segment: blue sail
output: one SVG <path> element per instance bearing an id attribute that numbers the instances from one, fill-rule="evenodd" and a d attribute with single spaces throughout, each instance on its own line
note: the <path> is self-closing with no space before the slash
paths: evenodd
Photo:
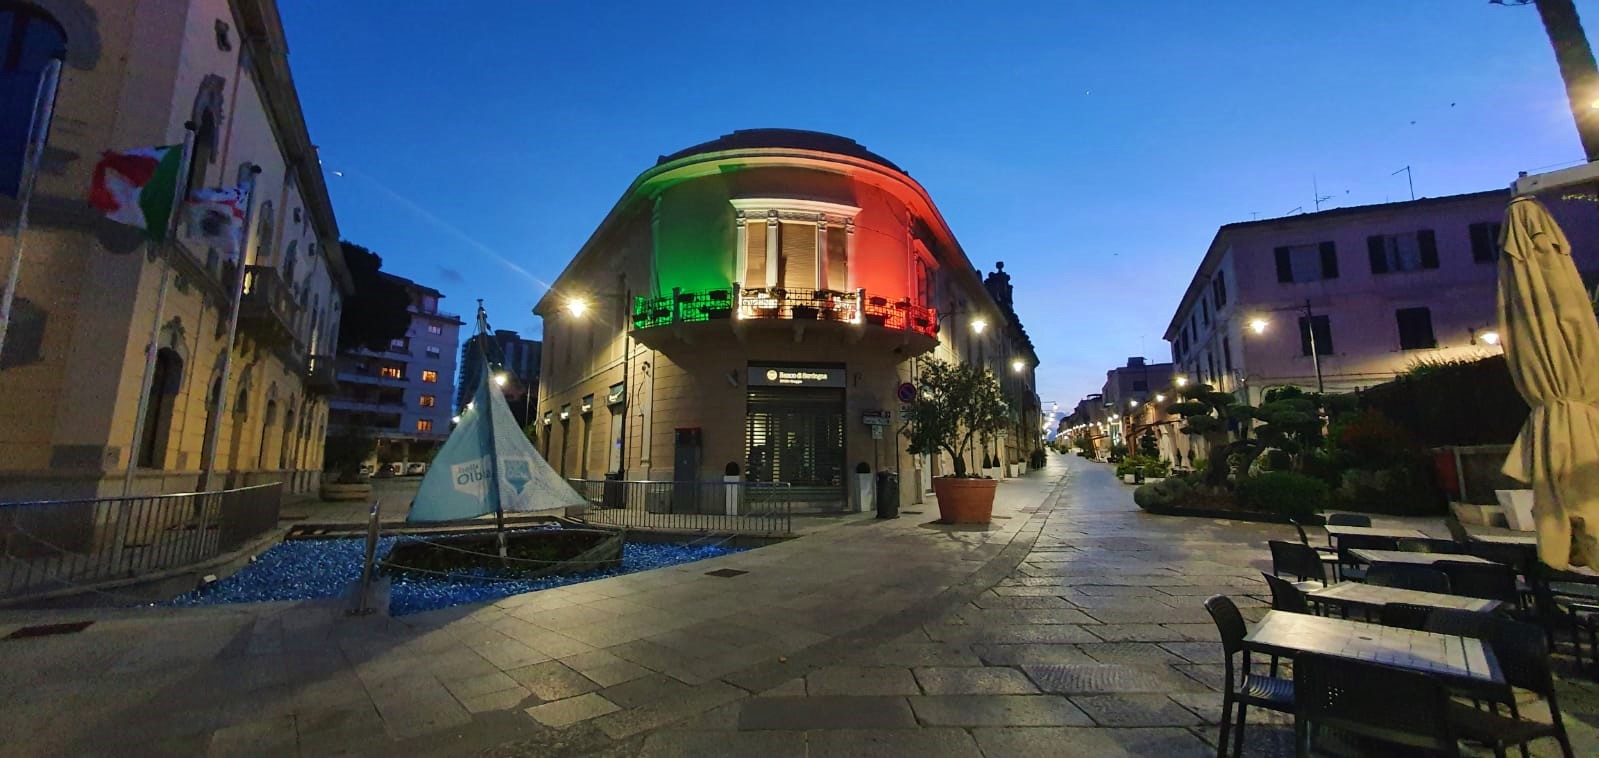
<path id="1" fill-rule="evenodd" d="M 462 520 L 502 512 L 531 512 L 585 505 L 586 501 L 541 457 L 520 429 L 502 394 L 490 384 L 493 373 L 486 364 L 473 400 L 461 415 L 459 423 L 436 455 L 419 488 L 408 517 L 408 522 L 432 522 Z"/>

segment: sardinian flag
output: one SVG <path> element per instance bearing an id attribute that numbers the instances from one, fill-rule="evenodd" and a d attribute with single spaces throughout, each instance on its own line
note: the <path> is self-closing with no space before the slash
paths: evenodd
<path id="1" fill-rule="evenodd" d="M 230 260 L 236 258 L 243 246 L 245 209 L 249 201 L 250 190 L 246 185 L 227 188 L 207 188 L 196 190 L 191 194 L 187 204 L 189 235 L 195 241 L 215 249 Z"/>

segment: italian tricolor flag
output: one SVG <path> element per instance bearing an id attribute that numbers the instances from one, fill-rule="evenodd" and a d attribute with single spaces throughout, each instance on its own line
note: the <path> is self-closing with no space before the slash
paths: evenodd
<path id="1" fill-rule="evenodd" d="M 92 206 L 102 211 L 110 220 L 144 229 L 146 238 L 153 240 L 164 240 L 172 214 L 182 151 L 179 145 L 135 149 L 119 153 L 106 151 L 95 167 L 88 201 Z"/>

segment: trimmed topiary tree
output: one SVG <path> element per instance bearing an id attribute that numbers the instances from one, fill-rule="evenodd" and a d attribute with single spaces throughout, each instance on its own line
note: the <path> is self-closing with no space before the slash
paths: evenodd
<path id="1" fill-rule="evenodd" d="M 1238 403 L 1231 393 L 1215 391 L 1209 384 L 1196 383 L 1182 389 L 1181 394 L 1185 399 L 1168 407 L 1166 411 L 1182 416 L 1184 423 L 1182 433 L 1203 437 L 1207 448 L 1206 460 L 1211 462 L 1205 470 L 1205 484 L 1214 487 L 1224 487 L 1231 469 L 1226 463 L 1233 454 L 1245 446 L 1255 444 L 1245 439 L 1233 443 L 1229 430 L 1229 421 L 1248 422 L 1254 409 L 1247 405 Z M 1241 422 L 1240 428 L 1248 428 Z"/>

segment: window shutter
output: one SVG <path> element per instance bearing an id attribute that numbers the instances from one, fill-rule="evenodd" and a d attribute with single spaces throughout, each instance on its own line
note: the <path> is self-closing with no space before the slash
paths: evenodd
<path id="1" fill-rule="evenodd" d="M 1431 320 L 1430 309 L 1425 307 L 1400 309 L 1396 311 L 1396 320 L 1399 332 L 1401 349 L 1424 349 L 1436 347 L 1436 341 Z"/>
<path id="2" fill-rule="evenodd" d="M 1371 272 L 1375 274 L 1383 274 L 1389 271 L 1385 247 L 1385 238 L 1380 235 L 1368 236 L 1368 253 Z"/>
<path id="3" fill-rule="evenodd" d="M 766 268 L 767 258 L 766 244 L 767 238 L 767 223 L 763 220 L 752 220 L 746 222 L 745 276 L 741 286 L 748 288 L 760 288 L 766 286 L 767 278 Z"/>
<path id="4" fill-rule="evenodd" d="M 1298 320 L 1301 339 L 1301 354 L 1308 357 L 1311 353 L 1310 324 L 1306 317 L 1301 316 Z"/>
<path id="5" fill-rule="evenodd" d="M 1323 241 L 1319 246 L 1322 279 L 1333 279 L 1338 277 L 1338 265 L 1335 241 Z"/>
<path id="6" fill-rule="evenodd" d="M 1417 231 L 1417 237 L 1422 267 L 1426 269 L 1434 269 L 1439 268 L 1439 260 L 1434 231 L 1429 229 Z"/>
<path id="7" fill-rule="evenodd" d="M 817 236 L 815 224 L 785 223 L 781 224 L 779 234 L 780 256 L 780 285 L 786 289 L 815 290 L 818 286 L 816 240 Z"/>
<path id="8" fill-rule="evenodd" d="M 1279 282 L 1293 282 L 1292 266 L 1290 256 L 1290 249 L 1287 247 L 1277 247 L 1275 250 L 1275 256 L 1277 277 Z"/>
<path id="9" fill-rule="evenodd" d="M 1298 318 L 1300 329 L 1302 355 L 1307 356 L 1311 355 L 1311 328 L 1315 329 L 1316 354 L 1323 356 L 1332 355 L 1334 350 L 1330 329 L 1330 321 L 1328 316 L 1322 316 L 1318 315 L 1312 320 L 1302 316 Z"/>
<path id="10" fill-rule="evenodd" d="M 1491 244 L 1487 239 L 1487 223 L 1473 223 L 1468 226 L 1473 261 L 1479 263 L 1492 261 Z"/>
<path id="11" fill-rule="evenodd" d="M 827 249 L 826 253 L 828 282 L 826 288 L 838 291 L 845 291 L 848 287 L 849 277 L 846 244 L 846 231 L 843 227 L 834 227 L 827 228 Z"/>
<path id="12" fill-rule="evenodd" d="M 1226 272 L 1218 272 L 1216 282 L 1219 292 L 1217 300 L 1218 305 L 1225 305 L 1227 301 L 1227 295 L 1225 273 Z"/>

